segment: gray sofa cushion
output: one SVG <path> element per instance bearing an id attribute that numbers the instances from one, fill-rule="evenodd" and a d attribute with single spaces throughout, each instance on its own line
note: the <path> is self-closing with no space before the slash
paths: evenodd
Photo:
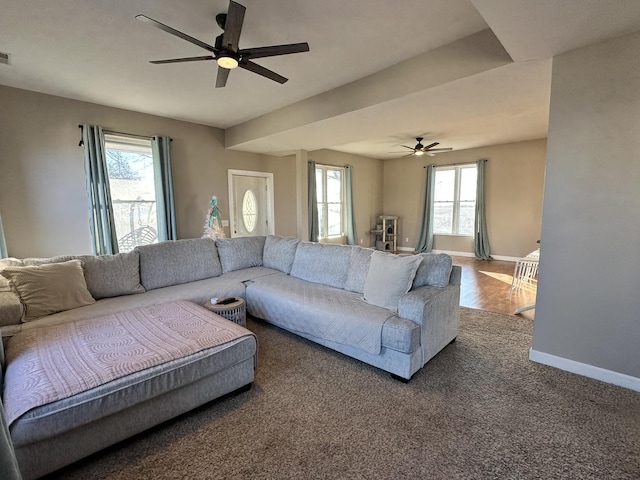
<path id="1" fill-rule="evenodd" d="M 148 290 L 185 283 L 221 275 L 222 271 L 214 240 L 210 238 L 199 238 L 164 242 L 136 247 L 135 250 L 139 252 L 140 258 L 140 276 L 143 287 Z"/>
<path id="2" fill-rule="evenodd" d="M 413 288 L 417 288 L 422 286 L 445 287 L 448 285 L 452 268 L 452 258 L 448 255 L 443 253 L 439 254 L 427 253 L 418 255 L 423 259 L 417 270 L 413 283 Z"/>
<path id="3" fill-rule="evenodd" d="M 374 251 L 373 249 L 358 247 L 360 246 L 353 246 L 351 252 L 350 261 L 349 265 L 350 265 L 344 289 L 350 291 L 360 293 L 364 293 L 364 288 L 368 271 L 370 266 L 371 256 Z"/>
<path id="4" fill-rule="evenodd" d="M 104 255 L 100 256 L 86 255 L 76 257 L 83 262 L 83 268 L 87 287 L 94 298 L 98 299 L 146 292 L 140 281 L 140 267 L 139 252 L 135 250 L 127 253 L 119 253 L 115 255 Z"/>
<path id="5" fill-rule="evenodd" d="M 222 272 L 225 273 L 241 269 L 262 266 L 263 262 L 263 254 L 266 236 L 257 236 L 255 237 L 244 237 L 217 239 L 216 243 L 221 264 L 222 264 Z"/>
<path id="6" fill-rule="evenodd" d="M 293 263 L 299 239 L 292 237 L 283 237 L 272 235 L 266 237 L 264 247 L 263 262 L 263 266 L 275 269 L 288 274 L 290 273 Z"/>
<path id="7" fill-rule="evenodd" d="M 339 288 L 344 288 L 347 279 L 351 254 L 351 247 L 343 245 L 326 244 L 306 242 L 299 242 L 290 275 L 305 280 Z"/>

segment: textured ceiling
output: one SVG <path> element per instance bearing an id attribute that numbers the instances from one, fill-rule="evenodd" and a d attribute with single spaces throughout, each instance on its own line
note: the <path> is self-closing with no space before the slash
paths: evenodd
<path id="1" fill-rule="evenodd" d="M 457 149 L 543 137 L 547 128 L 551 55 L 640 29 L 640 2 L 616 0 L 421 0 L 277 1 L 239 0 L 247 9 L 240 48 L 307 41 L 311 52 L 256 61 L 290 79 L 284 86 L 243 70 L 232 71 L 226 88 L 214 89 L 216 67 L 213 61 L 174 65 L 150 65 L 147 60 L 207 54 L 197 47 L 134 19 L 139 12 L 211 44 L 220 32 L 214 15 L 227 10 L 228 0 L 141 0 L 110 2 L 95 0 L 2 0 L 0 15 L 0 51 L 11 54 L 11 65 L 0 65 L 0 84 L 228 129 L 227 146 L 235 149 L 280 154 L 299 149 L 330 148 L 378 158 L 392 157 L 400 144 L 411 144 L 413 137 L 421 134 Z M 510 56 L 494 54 L 495 48 L 475 52 L 468 44 L 452 57 L 437 56 L 445 47 L 490 27 L 492 36 Z M 487 61 L 474 72 L 464 72 L 465 55 L 487 55 Z M 410 68 L 412 60 L 424 64 L 424 85 L 419 84 Z M 353 94 L 353 105 L 345 95 L 350 87 L 367 93 L 366 101 Z M 290 111 L 289 122 L 282 120 Z"/>

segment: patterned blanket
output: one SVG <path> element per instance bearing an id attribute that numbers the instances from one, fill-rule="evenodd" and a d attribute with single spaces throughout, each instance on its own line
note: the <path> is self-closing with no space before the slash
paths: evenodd
<path id="1" fill-rule="evenodd" d="M 243 336 L 252 335 L 249 331 L 191 302 L 177 301 L 154 306 L 134 309 L 97 318 L 25 331 L 11 338 L 7 347 L 4 393 L 3 399 L 7 421 L 9 425 L 25 412 L 42 405 L 66 398 L 136 372 L 196 353 L 205 349 L 221 345 Z"/>

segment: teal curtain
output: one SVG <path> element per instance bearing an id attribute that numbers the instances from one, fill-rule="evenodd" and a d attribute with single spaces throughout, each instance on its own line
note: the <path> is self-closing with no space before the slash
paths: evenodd
<path id="1" fill-rule="evenodd" d="M 309 241 L 314 242 L 318 242 L 319 230 L 319 224 L 317 202 L 316 177 L 316 163 L 313 161 L 308 161 L 308 227 Z"/>
<path id="2" fill-rule="evenodd" d="M 492 259 L 491 255 L 486 222 L 486 212 L 484 188 L 485 178 L 485 170 L 486 160 L 482 159 L 477 162 L 477 184 L 476 197 L 475 220 L 475 229 L 474 248 L 476 258 L 487 260 Z"/>
<path id="3" fill-rule="evenodd" d="M 435 173 L 435 165 L 430 165 L 426 167 L 426 184 L 423 208 L 423 213 L 420 230 L 420 235 L 415 248 L 415 252 L 423 253 L 432 251 L 433 245 L 433 227 L 434 205 Z"/>
<path id="4" fill-rule="evenodd" d="M 7 480 L 21 480 L 21 476 L 15 455 L 12 441 L 4 413 L 4 410 L 0 394 L 0 479 Z M 3 389 L 3 374 L 5 366 L 4 361 L 4 352 L 2 343 L 0 340 L 0 393 Z"/>
<path id="5" fill-rule="evenodd" d="M 357 245 L 357 233 L 355 221 L 353 197 L 353 167 L 350 165 L 345 165 L 345 191 L 346 221 L 347 241 L 349 245 Z"/>
<path id="6" fill-rule="evenodd" d="M 7 258 L 8 256 L 8 252 L 5 239 L 3 227 L 2 218 L 0 214 L 0 258 Z"/>
<path id="7" fill-rule="evenodd" d="M 109 184 L 105 151 L 104 133 L 102 127 L 84 124 L 82 128 L 82 141 L 85 151 L 85 164 L 87 188 L 92 229 L 93 248 L 95 255 L 102 255 L 119 253 Z"/>
<path id="8" fill-rule="evenodd" d="M 164 136 L 154 136 L 152 139 L 152 150 L 154 166 L 155 185 L 157 202 L 156 207 L 158 234 L 158 241 L 177 240 L 177 233 L 174 195 L 171 162 L 171 138 Z"/>

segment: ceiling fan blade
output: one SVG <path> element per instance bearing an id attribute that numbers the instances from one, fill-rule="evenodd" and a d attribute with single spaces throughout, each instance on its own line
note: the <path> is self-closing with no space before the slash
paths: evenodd
<path id="1" fill-rule="evenodd" d="M 269 46 L 252 48 L 240 50 L 239 53 L 244 59 L 253 59 L 298 53 L 309 52 L 309 44 L 305 42 L 303 43 L 289 44 Z"/>
<path id="2" fill-rule="evenodd" d="M 402 147 L 407 148 L 411 150 L 414 150 L 415 152 L 415 148 L 414 147 L 410 147 L 405 145 L 401 145 Z"/>
<path id="3" fill-rule="evenodd" d="M 438 148 L 436 149 L 429 149 L 428 152 L 439 152 L 450 151 L 454 149 L 452 148 Z"/>
<path id="4" fill-rule="evenodd" d="M 439 142 L 435 142 L 431 144 L 424 147 L 423 150 L 427 150 L 432 149 L 430 148 L 439 144 Z"/>
<path id="5" fill-rule="evenodd" d="M 230 70 L 225 68 L 219 67 L 218 68 L 215 88 L 216 87 L 217 88 L 225 87 L 229 74 Z"/>
<path id="6" fill-rule="evenodd" d="M 190 57 L 170 59 L 162 60 L 157 60 L 151 61 L 148 63 L 157 64 L 163 64 L 176 63 L 196 61 L 215 60 L 214 56 L 199 56 L 197 57 Z"/>
<path id="7" fill-rule="evenodd" d="M 135 17 L 135 18 L 151 25 L 157 28 L 189 42 L 202 48 L 214 53 L 218 53 L 218 50 L 212 46 L 186 34 L 166 25 L 159 22 L 144 15 L 140 14 Z"/>
<path id="8" fill-rule="evenodd" d="M 238 44 L 242 28 L 246 8 L 243 6 L 231 0 L 229 6 L 225 21 L 224 32 L 222 39 L 222 47 L 234 52 L 238 52 Z"/>
<path id="9" fill-rule="evenodd" d="M 240 67 L 258 74 L 282 84 L 288 81 L 288 79 L 262 66 L 250 61 L 245 61 L 240 61 L 238 66 Z"/>
<path id="10" fill-rule="evenodd" d="M 411 153 L 405 155 L 404 154 L 402 158 L 410 156 L 412 156 L 416 153 L 415 152 L 411 152 Z"/>
<path id="11" fill-rule="evenodd" d="M 430 152 L 426 152 L 426 155 L 431 157 L 435 156 L 435 154 Z"/>

